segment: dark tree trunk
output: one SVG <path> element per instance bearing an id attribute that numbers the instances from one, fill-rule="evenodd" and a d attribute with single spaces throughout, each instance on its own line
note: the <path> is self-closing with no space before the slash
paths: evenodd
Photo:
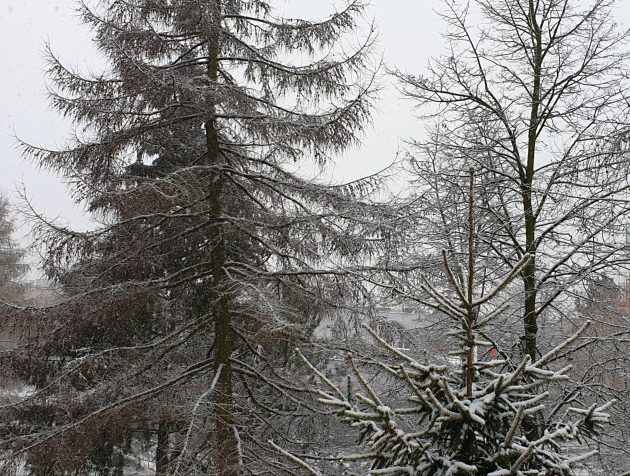
<path id="1" fill-rule="evenodd" d="M 158 427 L 157 436 L 157 444 L 155 460 L 156 462 L 156 476 L 167 476 L 167 469 L 169 462 L 169 444 L 170 428 L 168 423 L 164 422 L 160 422 Z"/>
<path id="2" fill-rule="evenodd" d="M 523 271 L 523 277 L 525 298 L 524 307 L 524 341 L 525 353 L 529 355 L 534 362 L 537 357 L 537 334 L 538 330 L 536 305 L 537 301 L 536 260 L 536 240 L 535 233 L 537 217 L 533 207 L 532 192 L 534 180 L 536 151 L 540 116 L 542 69 L 543 56 L 542 33 L 541 29 L 536 18 L 536 10 L 533 0 L 529 0 L 529 12 L 531 31 L 531 39 L 533 51 L 533 72 L 534 72 L 528 135 L 527 161 L 524 180 L 521 186 L 523 198 L 525 225 L 526 252 L 531 255 L 531 259 Z"/>
<path id="3" fill-rule="evenodd" d="M 226 245 L 222 224 L 224 175 L 221 167 L 225 163 L 219 149 L 218 132 L 216 128 L 216 104 L 211 96 L 208 101 L 208 115 L 205 126 L 208 163 L 214 168 L 210 194 L 210 209 L 212 224 L 210 233 L 212 278 L 211 301 L 214 326 L 214 347 L 215 371 L 219 373 L 214 401 L 216 408 L 216 425 L 215 430 L 216 444 L 215 461 L 219 476 L 236 476 L 238 463 L 238 451 L 233 431 L 232 413 L 233 409 L 233 398 L 231 356 L 233 349 L 233 339 L 231 323 L 230 301 L 225 281 Z M 207 11 L 208 17 L 206 21 L 208 50 L 208 75 L 211 85 L 218 82 L 218 58 L 220 49 L 219 38 L 221 10 L 217 1 Z"/>

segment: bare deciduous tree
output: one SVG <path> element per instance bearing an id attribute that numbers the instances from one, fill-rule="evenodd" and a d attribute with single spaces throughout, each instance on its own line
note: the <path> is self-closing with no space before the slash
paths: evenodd
<path id="1" fill-rule="evenodd" d="M 433 169 L 424 158 L 416 158 L 421 167 L 415 170 L 420 181 L 440 192 L 457 183 L 445 172 L 447 165 L 454 171 L 473 163 L 486 183 L 482 204 L 495 226 L 487 226 L 480 238 L 489 251 L 509 267 L 527 252 L 535 258 L 522 274 L 524 332 L 526 352 L 535 359 L 539 317 L 582 280 L 599 271 L 626 266 L 625 235 L 618 233 L 627 216 L 628 167 L 627 138 L 629 127 L 625 74 L 628 56 L 626 33 L 618 33 L 611 17 L 614 1 L 598 0 L 585 9 L 581 2 L 569 0 L 512 0 L 501 2 L 480 0 L 473 3 L 474 13 L 481 16 L 479 29 L 468 25 L 469 8 L 445 2 L 449 53 L 431 63 L 428 74 L 421 76 L 397 73 L 408 96 L 418 101 L 429 115 L 437 107 L 440 127 L 429 143 L 417 143 L 423 154 L 434 150 L 432 161 L 442 169 Z"/>
<path id="2" fill-rule="evenodd" d="M 426 117 L 437 119 L 428 140 L 412 143 L 410 166 L 418 192 L 414 198 L 422 228 L 432 231 L 427 236 L 415 235 L 421 251 L 442 247 L 463 257 L 466 231 L 458 217 L 464 204 L 465 191 L 459 184 L 469 165 L 475 166 L 479 177 L 479 208 L 484 217 L 478 220 L 477 245 L 480 255 L 490 263 L 485 275 L 489 286 L 501 280 L 526 253 L 533 257 L 521 273 L 521 283 L 507 312 L 519 313 L 522 324 L 521 350 L 535 360 L 545 348 L 575 328 L 567 323 L 576 318 L 576 295 L 583 295 L 585 287 L 605 276 L 625 276 L 630 262 L 625 233 L 630 210 L 628 199 L 628 135 L 630 124 L 627 91 L 628 33 L 619 31 L 613 20 L 615 1 L 603 0 L 584 2 L 574 0 L 478 0 L 463 6 L 458 2 L 443 2 L 448 50 L 445 55 L 432 61 L 426 74 L 414 75 L 396 71 L 407 96 L 417 101 Z M 620 396 L 577 378 L 578 393 Z M 465 273 L 456 271 L 465 264 L 454 261 L 455 274 L 461 280 Z M 516 342 L 512 339 L 504 350 L 511 351 Z"/>

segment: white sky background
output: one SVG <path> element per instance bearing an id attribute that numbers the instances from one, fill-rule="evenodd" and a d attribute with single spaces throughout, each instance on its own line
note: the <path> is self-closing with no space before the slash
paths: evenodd
<path id="1" fill-rule="evenodd" d="M 35 207 L 49 217 L 58 217 L 60 222 L 81 228 L 89 227 L 89 220 L 68 196 L 66 188 L 58 178 L 38 169 L 23 159 L 17 149 L 14 134 L 30 143 L 49 147 L 62 146 L 71 131 L 70 125 L 48 108 L 45 79 L 44 44 L 47 40 L 66 64 L 74 67 L 98 69 L 88 29 L 81 25 L 75 13 L 73 0 L 0 0 L 0 189 L 13 198 L 17 197 L 16 190 L 23 184 Z M 443 27 L 434 11 L 440 4 L 440 0 L 372 0 L 369 15 L 374 17 L 378 30 L 378 49 L 389 66 L 395 66 L 411 73 L 421 73 L 429 57 L 442 53 L 443 41 L 439 34 Z M 422 135 L 423 125 L 413 117 L 412 103 L 403 99 L 393 86 L 388 86 L 383 92 L 374 114 L 374 125 L 367 129 L 361 148 L 351 151 L 337 160 L 333 170 L 334 180 L 355 178 L 372 173 L 391 163 L 403 140 Z M 283 9 L 294 16 L 321 17 L 329 14 L 333 0 L 276 0 L 281 13 Z M 617 22 L 626 26 L 630 24 L 630 0 L 620 0 L 616 10 Z M 25 244 L 28 230 L 23 227 L 18 233 Z"/>

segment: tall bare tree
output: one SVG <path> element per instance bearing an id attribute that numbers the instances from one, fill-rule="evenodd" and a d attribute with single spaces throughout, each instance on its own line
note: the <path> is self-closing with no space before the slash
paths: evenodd
<path id="1" fill-rule="evenodd" d="M 535 257 L 522 274 L 524 338 L 526 352 L 534 359 L 538 351 L 538 325 L 541 317 L 578 284 L 601 270 L 625 269 L 628 260 L 622 228 L 627 219 L 628 163 L 627 137 L 629 126 L 625 74 L 628 56 L 626 33 L 618 32 L 612 19 L 614 1 L 597 0 L 587 7 L 581 2 L 569 0 L 514 0 L 499 2 L 480 0 L 465 8 L 448 1 L 445 5 L 449 53 L 431 63 L 427 75 L 417 76 L 397 72 L 408 96 L 417 100 L 429 115 L 439 109 L 440 125 L 429 143 L 417 143 L 424 157 L 416 156 L 416 176 L 435 192 L 444 194 L 443 184 L 457 185 L 444 170 L 449 163 L 454 171 L 472 163 L 486 179 L 484 204 L 493 226 L 486 226 L 481 237 L 488 251 L 509 267 L 527 252 Z M 479 29 L 468 25 L 471 8 L 481 17 Z M 440 164 L 440 172 L 429 164 Z"/>
<path id="2" fill-rule="evenodd" d="M 630 120 L 627 95 L 628 33 L 618 29 L 614 21 L 615 1 L 541 0 L 477 0 L 469 3 L 444 2 L 442 17 L 446 25 L 447 54 L 431 61 L 425 74 L 417 75 L 396 71 L 407 96 L 417 101 L 426 117 L 436 119 L 428 140 L 415 142 L 410 150 L 411 166 L 418 192 L 416 199 L 425 228 L 433 231 L 428 237 L 417 236 L 425 251 L 436 244 L 463 257 L 466 232 L 458 218 L 464 203 L 465 192 L 459 184 L 469 165 L 476 167 L 480 182 L 480 207 L 485 217 L 478 221 L 477 240 L 478 252 L 491 262 L 486 274 L 489 285 L 502 279 L 525 254 L 533 256 L 520 275 L 520 285 L 508 311 L 521 314 L 521 349 L 535 361 L 549 344 L 572 327 L 557 324 L 576 318 L 575 296 L 603 276 L 621 276 L 627 273 L 629 258 L 625 233 L 629 215 L 628 189 Z M 541 341 L 541 326 L 558 332 L 545 332 Z M 587 389 L 598 393 L 602 387 Z M 456 273 L 461 281 L 466 273 Z"/>

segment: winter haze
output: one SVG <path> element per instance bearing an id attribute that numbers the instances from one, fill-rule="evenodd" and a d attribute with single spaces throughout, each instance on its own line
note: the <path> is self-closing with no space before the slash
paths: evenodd
<path id="1" fill-rule="evenodd" d="M 0 6 L 0 147 L 4 161 L 0 189 L 16 206 L 0 195 L 0 476 L 292 476 L 385 475 L 432 476 L 598 476 L 630 472 L 630 45 L 630 0 L 229 0 L 4 0 Z M 38 243 L 47 280 L 24 278 L 28 243 Z M 32 234 L 27 218 L 13 218 L 15 206 L 32 207 Z M 74 181 L 66 184 L 47 165 Z"/>

